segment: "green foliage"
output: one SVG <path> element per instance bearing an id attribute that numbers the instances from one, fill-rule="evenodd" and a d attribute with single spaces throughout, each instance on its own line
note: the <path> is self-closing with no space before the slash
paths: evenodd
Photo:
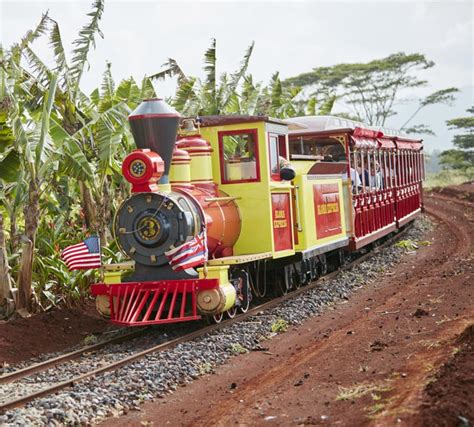
<path id="1" fill-rule="evenodd" d="M 425 125 L 421 124 L 415 125 L 408 128 L 407 127 L 414 117 L 418 114 L 420 110 L 430 105 L 440 104 L 452 105 L 455 99 L 454 93 L 459 92 L 459 89 L 452 87 L 437 91 L 427 96 L 419 101 L 419 105 L 416 109 L 409 117 L 401 127 L 400 129 L 404 130 L 408 133 L 415 133 L 422 134 L 435 135 L 431 129 Z"/>
<path id="2" fill-rule="evenodd" d="M 277 319 L 271 326 L 271 332 L 276 333 L 281 333 L 287 331 L 288 327 L 288 323 L 286 320 L 282 319 Z"/>
<path id="3" fill-rule="evenodd" d="M 417 243 L 411 240 L 401 240 L 395 244 L 395 248 L 396 247 L 404 249 L 408 251 L 413 251 L 417 249 L 418 249 L 418 247 Z"/>
<path id="4" fill-rule="evenodd" d="M 409 135 L 419 134 L 423 134 L 432 136 L 436 136 L 432 129 L 427 126 L 423 124 L 417 124 L 419 125 L 414 125 L 410 127 L 402 129 Z"/>
<path id="5" fill-rule="evenodd" d="M 474 180 L 474 166 L 466 169 L 457 169 L 455 170 L 447 169 L 440 172 L 436 173 L 427 174 L 426 179 L 423 184 L 423 187 L 428 189 L 436 187 L 445 187 L 455 185 L 457 185 Z"/>
<path id="6" fill-rule="evenodd" d="M 447 124 L 450 129 L 458 130 L 465 133 L 455 135 L 453 141 L 454 149 L 447 150 L 441 153 L 440 163 L 448 169 L 455 169 L 464 171 L 472 177 L 472 169 L 474 169 L 474 115 L 471 115 L 472 116 L 452 119 L 447 121 Z M 469 113 L 474 114 L 474 107 L 467 110 Z"/>
<path id="7" fill-rule="evenodd" d="M 107 239 L 111 234 L 109 230 L 112 214 L 128 192 L 128 187 L 124 185 L 120 170 L 121 159 L 131 150 L 132 140 L 128 127 L 127 116 L 143 97 L 156 96 L 151 82 L 146 77 L 140 86 L 131 78 L 114 85 L 110 63 L 106 67 L 101 86 L 88 96 L 79 89 L 80 81 L 97 34 L 101 35 L 98 25 L 103 11 L 103 1 L 95 1 L 88 24 L 83 27 L 75 41 L 71 63 L 68 63 L 58 23 L 45 14 L 37 26 L 8 50 L 0 49 L 0 205 L 9 236 L 9 256 L 14 281 L 18 278 L 20 266 L 20 242 L 27 232 L 26 215 L 38 201 L 40 212 L 32 218 L 27 238 L 35 242 L 32 284 L 41 306 L 46 309 L 59 304 L 80 300 L 86 296 L 90 282 L 95 279 L 96 271 L 70 273 L 59 257 L 60 249 L 77 242 L 91 232 L 97 231 Z M 42 37 L 48 37 L 55 65 L 49 69 L 33 49 L 32 43 Z M 98 206 L 97 220 L 84 229 L 86 220 L 83 202 L 83 189 L 91 191 L 93 205 Z M 118 249 L 112 246 L 105 256 L 105 260 L 119 260 Z"/>
<path id="8" fill-rule="evenodd" d="M 444 104 L 451 105 L 455 100 L 454 94 L 460 91 L 458 90 L 460 89 L 453 87 L 437 91 L 429 95 L 421 100 L 420 104 L 424 107 L 429 105 L 433 105 L 441 103 Z"/>
<path id="9" fill-rule="evenodd" d="M 102 38 L 103 35 L 99 28 L 99 24 L 104 10 L 104 0 L 95 0 L 92 11 L 87 15 L 92 18 L 89 23 L 84 26 L 79 32 L 79 36 L 73 43 L 75 47 L 72 53 L 73 55 L 70 68 L 69 70 L 73 86 L 72 91 L 72 97 L 74 101 L 78 99 L 80 81 L 84 70 L 91 47 L 95 47 L 95 37 L 98 33 Z"/>
<path id="10" fill-rule="evenodd" d="M 302 88 L 298 86 L 287 86 L 281 80 L 278 72 L 273 74 L 267 87 L 259 82 L 254 82 L 253 77 L 247 71 L 254 47 L 254 41 L 248 47 L 237 70 L 229 74 L 225 72 L 217 76 L 217 41 L 212 38 L 211 45 L 204 54 L 204 78 L 187 76 L 183 70 L 174 59 L 170 58 L 163 66 L 164 70 L 150 76 L 151 81 L 169 78 L 177 78 L 176 94 L 170 101 L 173 106 L 184 115 L 246 114 L 253 115 L 266 115 L 279 118 L 291 117 L 300 115 L 329 114 L 337 98 L 334 94 L 328 95 L 324 94 L 321 98 L 314 97 L 308 102 L 301 98 Z M 320 103 L 321 107 L 317 108 Z"/>
<path id="11" fill-rule="evenodd" d="M 426 241 L 421 241 L 405 240 L 401 240 L 395 244 L 395 248 L 396 247 L 404 249 L 408 251 L 414 251 L 418 249 L 422 246 L 430 246 L 432 242 Z"/>
<path id="12" fill-rule="evenodd" d="M 464 131 L 468 132 L 454 137 L 453 144 L 458 148 L 464 150 L 469 150 L 474 148 L 474 115 L 472 115 L 472 116 L 453 119 L 447 121 L 448 128 L 456 130 Z M 466 111 L 472 114 L 474 114 L 474 106 Z"/>
<path id="13" fill-rule="evenodd" d="M 396 114 L 394 106 L 401 90 L 417 88 L 425 85 L 426 81 L 418 77 L 418 72 L 434 67 L 434 62 L 430 61 L 422 53 L 408 54 L 400 52 L 381 59 L 377 59 L 366 63 L 345 63 L 332 66 L 315 68 L 310 72 L 304 73 L 286 80 L 284 85 L 303 87 L 309 94 L 310 99 L 314 96 L 323 97 L 329 100 L 335 97 L 341 100 L 352 108 L 351 116 L 370 125 L 383 126 L 388 118 Z M 456 88 L 448 88 L 436 92 L 422 100 L 415 113 L 407 121 L 404 126 L 425 106 L 441 102 L 448 103 L 452 101 Z M 420 128 L 417 130 L 426 130 L 426 128 Z"/>
<path id="14" fill-rule="evenodd" d="M 178 85 L 175 96 L 171 100 L 172 106 L 185 115 L 211 115 L 240 112 L 239 102 L 236 97 L 238 88 L 246 79 L 246 73 L 254 47 L 253 41 L 246 51 L 239 67 L 234 73 L 217 75 L 217 40 L 212 38 L 211 45 L 204 54 L 204 79 L 196 77 L 187 76 L 175 60 L 171 58 L 163 65 L 164 70 L 150 76 L 150 80 L 156 80 L 176 77 Z M 247 92 L 249 87 L 247 80 Z"/>
<path id="15" fill-rule="evenodd" d="M 239 343 L 233 343 L 230 349 L 232 353 L 237 354 L 243 354 L 248 352 L 248 350 Z"/>

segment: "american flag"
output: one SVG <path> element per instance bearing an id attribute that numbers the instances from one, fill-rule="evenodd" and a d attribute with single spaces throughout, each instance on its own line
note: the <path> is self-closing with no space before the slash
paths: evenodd
<path id="1" fill-rule="evenodd" d="M 101 254 L 99 240 L 98 236 L 91 236 L 80 243 L 66 247 L 61 254 L 61 258 L 66 264 L 69 270 L 85 270 L 99 268 L 101 267 Z"/>
<path id="2" fill-rule="evenodd" d="M 191 240 L 177 247 L 165 252 L 165 254 L 173 270 L 184 270 L 204 264 L 208 258 L 208 254 L 206 238 L 206 231 L 204 228 L 200 233 Z"/>

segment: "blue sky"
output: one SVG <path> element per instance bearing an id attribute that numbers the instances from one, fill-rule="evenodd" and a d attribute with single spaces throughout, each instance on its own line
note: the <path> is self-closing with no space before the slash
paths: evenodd
<path id="1" fill-rule="evenodd" d="M 308 71 L 317 66 L 325 66 L 343 62 L 368 61 L 401 51 L 408 53 L 419 52 L 436 62 L 436 66 L 419 76 L 429 81 L 428 86 L 404 95 L 406 99 L 397 106 L 399 113 L 386 124 L 390 127 L 399 127 L 416 106 L 416 99 L 441 88 L 452 86 L 460 87 L 462 91 L 453 107 L 437 106 L 426 108 L 413 123 L 431 124 L 438 137 L 425 137 L 427 148 L 449 148 L 452 135 L 446 129 L 445 120 L 463 115 L 473 101 L 473 7 L 471 2 L 443 1 L 439 2 L 391 1 L 364 2 L 350 1 L 340 2 L 266 1 L 240 2 L 222 1 L 207 2 L 189 1 L 110 1 L 106 2 L 101 28 L 106 38 L 97 40 L 97 48 L 90 56 L 90 70 L 83 78 L 83 89 L 88 91 L 97 86 L 107 60 L 111 62 L 114 76 L 117 80 L 132 75 L 138 79 L 159 70 L 168 57 L 175 58 L 189 75 L 201 75 L 203 54 L 214 36 L 218 42 L 218 62 L 221 71 L 233 71 L 238 65 L 247 46 L 254 40 L 256 44 L 249 70 L 256 80 L 267 82 L 276 70 L 284 78 Z M 60 23 L 63 40 L 68 47 L 85 21 L 92 1 L 12 1 L 0 0 L 0 32 L 2 45 L 9 46 L 36 24 L 45 9 Z M 157 90 L 163 95 L 171 95 L 174 90 L 173 82 L 157 84 Z M 39 44 L 34 48 L 47 57 L 48 46 Z"/>

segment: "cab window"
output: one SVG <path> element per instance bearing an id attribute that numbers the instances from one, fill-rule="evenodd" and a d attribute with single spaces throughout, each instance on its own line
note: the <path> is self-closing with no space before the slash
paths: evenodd
<path id="1" fill-rule="evenodd" d="M 279 150 L 279 140 L 277 135 L 269 134 L 269 151 L 270 173 L 272 180 L 280 180 L 280 173 Z"/>
<path id="2" fill-rule="evenodd" d="M 256 128 L 251 130 L 228 131 L 218 132 L 219 144 L 220 164 L 222 183 L 228 183 L 260 181 L 259 168 L 258 141 Z"/>
<path id="3" fill-rule="evenodd" d="M 312 160 L 329 161 L 329 162 L 336 161 L 345 161 L 346 159 L 344 146 L 335 138 L 319 138 L 312 136 L 292 136 L 289 141 L 290 151 L 291 157 L 295 159 L 302 158 L 307 158 Z"/>

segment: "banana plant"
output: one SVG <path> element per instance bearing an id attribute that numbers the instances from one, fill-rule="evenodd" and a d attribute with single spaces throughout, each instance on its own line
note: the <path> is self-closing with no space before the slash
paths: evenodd
<path id="1" fill-rule="evenodd" d="M 11 118 L 14 135 L 22 150 L 20 166 L 23 180 L 28 183 L 23 212 L 25 228 L 23 239 L 22 251 L 18 281 L 18 294 L 17 309 L 30 311 L 31 307 L 32 281 L 32 275 L 34 258 L 34 250 L 40 215 L 40 198 L 43 187 L 49 176 L 54 170 L 54 157 L 58 155 L 49 135 L 50 118 L 53 107 L 57 83 L 57 76 L 53 74 L 50 78 L 49 86 L 42 103 L 41 111 L 30 111 L 16 112 Z M 16 102 L 21 103 L 17 98 Z"/>
<path id="2" fill-rule="evenodd" d="M 171 58 L 163 65 L 165 69 L 148 77 L 151 81 L 156 80 L 177 77 L 177 88 L 175 96 L 171 100 L 172 105 L 179 111 L 185 115 L 212 115 L 230 113 L 235 112 L 238 105 L 236 98 L 239 88 L 244 81 L 254 47 L 254 42 L 252 42 L 246 51 L 239 67 L 235 72 L 230 74 L 224 72 L 218 77 L 217 70 L 217 44 L 216 39 L 212 39 L 211 45 L 206 51 L 204 55 L 204 78 L 187 76 L 175 60 Z"/>

